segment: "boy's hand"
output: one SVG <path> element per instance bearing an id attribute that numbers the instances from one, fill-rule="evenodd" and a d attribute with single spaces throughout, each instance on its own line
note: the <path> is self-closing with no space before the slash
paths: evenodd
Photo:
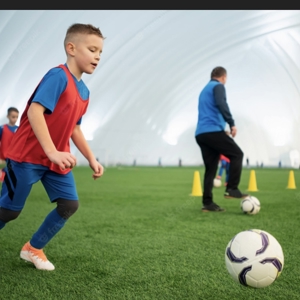
<path id="1" fill-rule="evenodd" d="M 52 152 L 47 155 L 50 161 L 58 165 L 63 170 L 65 170 L 67 168 L 73 168 L 76 164 L 76 157 L 72 154 L 68 152 L 66 152 L 54 151 L 56 152 Z"/>
<path id="2" fill-rule="evenodd" d="M 103 175 L 104 169 L 104 168 L 95 158 L 92 162 L 91 160 L 89 164 L 91 168 L 94 172 L 92 176 L 94 179 L 95 180 L 99 178 Z"/>

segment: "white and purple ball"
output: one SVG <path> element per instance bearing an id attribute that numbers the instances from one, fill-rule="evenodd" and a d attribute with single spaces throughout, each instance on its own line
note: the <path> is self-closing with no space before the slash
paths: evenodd
<path id="1" fill-rule="evenodd" d="M 250 195 L 245 198 L 241 200 L 240 206 L 243 213 L 251 215 L 257 214 L 260 210 L 261 207 L 260 202 L 256 197 Z"/>
<path id="2" fill-rule="evenodd" d="M 274 236 L 265 231 L 257 229 L 251 229 L 239 233 L 232 238 L 227 245 L 225 251 L 225 262 L 227 270 L 234 280 L 244 286 L 258 288 L 262 288 L 270 285 L 279 277 L 283 269 L 284 263 L 284 254 L 281 246 Z"/>

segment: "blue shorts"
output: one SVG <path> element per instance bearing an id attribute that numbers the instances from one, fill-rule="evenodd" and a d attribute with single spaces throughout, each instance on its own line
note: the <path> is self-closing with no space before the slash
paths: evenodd
<path id="1" fill-rule="evenodd" d="M 59 198 L 62 198 L 68 200 L 78 200 L 78 196 L 74 179 L 72 172 L 65 174 L 59 174 L 48 169 L 48 167 L 27 163 L 19 163 L 8 159 L 6 166 L 6 173 L 1 192 L 0 201 L 0 207 L 1 207 L 15 211 L 22 211 L 33 184 L 40 180 L 44 187 L 48 195 L 51 202 L 53 202 Z"/>

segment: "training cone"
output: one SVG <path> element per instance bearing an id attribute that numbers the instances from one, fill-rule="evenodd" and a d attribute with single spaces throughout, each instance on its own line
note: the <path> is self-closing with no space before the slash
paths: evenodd
<path id="1" fill-rule="evenodd" d="M 294 171 L 291 170 L 289 173 L 289 176 L 287 189 L 296 189 L 294 174 Z"/>
<path id="2" fill-rule="evenodd" d="M 195 171 L 194 174 L 193 185 L 192 190 L 192 194 L 191 192 L 190 196 L 201 196 L 203 195 L 202 192 L 200 177 L 200 175 L 199 171 Z"/>
<path id="3" fill-rule="evenodd" d="M 256 178 L 255 172 L 256 171 L 252 170 L 250 172 L 250 177 L 249 182 L 248 191 L 258 191 L 257 187 Z"/>

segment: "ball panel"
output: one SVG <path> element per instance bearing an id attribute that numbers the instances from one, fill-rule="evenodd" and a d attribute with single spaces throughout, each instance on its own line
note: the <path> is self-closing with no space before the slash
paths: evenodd
<path id="1" fill-rule="evenodd" d="M 248 212 L 248 214 L 254 211 L 255 207 L 253 203 L 251 202 L 249 198 L 248 198 L 241 200 L 241 208 L 243 212 L 247 214 Z"/>

